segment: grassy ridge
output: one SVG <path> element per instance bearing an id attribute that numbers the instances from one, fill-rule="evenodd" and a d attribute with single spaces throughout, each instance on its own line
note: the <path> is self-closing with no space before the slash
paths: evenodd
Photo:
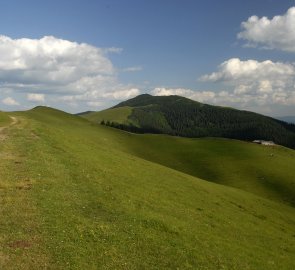
<path id="1" fill-rule="evenodd" d="M 134 156 L 134 150 L 127 151 L 127 146 L 122 144 L 130 134 L 91 124 L 85 120 L 49 108 L 39 108 L 29 112 L 16 114 L 19 120 L 18 125 L 9 129 L 10 134 L 5 145 L 1 144 L 1 153 L 5 153 L 6 157 L 1 156 L 0 182 L 5 183 L 0 190 L 2 202 L 0 212 L 5 218 L 0 220 L 0 263 L 3 269 L 50 269 L 259 269 L 293 269 L 295 212 L 294 208 L 258 197 L 239 190 L 207 182 Z"/>
<path id="2" fill-rule="evenodd" d="M 113 121 L 117 123 L 124 124 L 132 123 L 128 120 L 128 116 L 132 114 L 132 108 L 130 107 L 121 107 L 119 108 L 115 108 L 111 110 L 105 110 L 98 112 L 93 112 L 81 115 L 81 117 L 82 117 L 96 123 L 99 123 L 104 120 L 105 121 Z"/>

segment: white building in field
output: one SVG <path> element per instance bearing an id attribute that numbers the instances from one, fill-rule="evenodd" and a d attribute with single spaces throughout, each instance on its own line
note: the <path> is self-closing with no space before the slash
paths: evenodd
<path id="1" fill-rule="evenodd" d="M 272 146 L 276 144 L 272 141 L 258 140 L 254 140 L 253 143 L 255 143 L 263 145 Z"/>

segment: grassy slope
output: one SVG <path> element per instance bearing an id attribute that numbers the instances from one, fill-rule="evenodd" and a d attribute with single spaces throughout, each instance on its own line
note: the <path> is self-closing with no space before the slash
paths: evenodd
<path id="1" fill-rule="evenodd" d="M 128 117 L 132 112 L 132 108 L 130 107 L 119 107 L 121 108 L 108 109 L 101 111 L 97 112 L 93 112 L 81 115 L 81 117 L 82 117 L 96 123 L 100 123 L 102 120 L 107 121 L 112 121 L 123 124 L 125 123 L 125 124 L 129 123 Z"/>
<path id="2" fill-rule="evenodd" d="M 239 141 L 223 139 L 191 139 L 158 135 L 128 135 L 128 133 L 119 134 L 126 137 L 121 144 L 121 148 L 125 146 L 125 150 L 140 157 L 201 178 L 213 182 L 239 188 L 267 198 L 295 205 L 295 181 L 293 176 L 295 172 L 295 151 L 286 148 L 277 146 L 273 147 L 263 146 Z M 96 117 L 102 119 L 105 113 L 109 116 L 108 120 L 116 121 L 120 116 L 119 109 L 124 109 L 128 107 L 119 107 L 95 113 Z M 89 121 L 93 121 L 93 118 L 88 117 Z M 117 131 L 109 131 L 115 134 Z"/>
<path id="3" fill-rule="evenodd" d="M 0 127 L 3 126 L 7 125 L 11 120 L 10 119 L 7 113 L 3 112 L 0 111 Z"/>
<path id="4" fill-rule="evenodd" d="M 295 206 L 295 151 L 290 149 L 278 146 L 273 147 L 258 145 L 240 141 L 214 138 L 190 139 L 169 136 L 157 135 L 134 135 L 131 139 L 125 140 L 125 144 L 128 145 L 128 150 L 132 149 L 134 154 L 140 157 L 192 175 L 207 180 L 217 183 L 239 188 L 267 198 L 282 202 L 285 202 Z"/>
<path id="5" fill-rule="evenodd" d="M 10 135 L 4 144 L 0 144 L 1 161 L 0 165 L 1 197 L 0 219 L 0 265 L 4 269 L 50 269 L 259 269 L 294 269 L 295 265 L 293 258 L 295 251 L 294 237 L 295 215 L 294 208 L 258 197 L 240 190 L 213 184 L 147 161 L 119 150 L 125 138 L 120 131 L 113 132 L 110 128 L 95 126 L 82 119 L 55 111 L 42 108 L 31 112 L 17 114 L 19 121 L 18 125 L 9 129 Z"/>
<path id="6" fill-rule="evenodd" d="M 294 178 L 295 170 L 295 152 L 290 149 L 278 146 L 273 147 L 263 146 L 245 142 L 225 139 L 192 139 L 159 135 L 131 135 L 127 133 L 119 133 L 126 138 L 120 142 L 120 147 L 140 157 L 192 175 L 210 181 L 243 189 L 261 196 L 282 202 L 286 202 L 294 206 L 295 204 L 295 182 Z M 96 113 L 96 116 L 105 114 L 106 111 L 114 119 L 119 119 L 119 107 Z M 117 134 L 116 130 L 112 130 L 113 134 Z"/>

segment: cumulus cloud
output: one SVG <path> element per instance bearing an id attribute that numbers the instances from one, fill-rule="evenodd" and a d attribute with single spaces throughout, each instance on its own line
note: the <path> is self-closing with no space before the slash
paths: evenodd
<path id="1" fill-rule="evenodd" d="M 271 19 L 264 17 L 260 18 L 256 16 L 252 16 L 246 21 L 241 23 L 242 31 L 238 34 L 238 38 L 241 39 L 246 40 L 248 46 L 255 46 L 259 45 L 264 48 L 271 49 L 277 49 L 291 52 L 295 52 L 295 7 L 291 7 L 285 14 L 280 16 L 276 16 Z"/>
<path id="2" fill-rule="evenodd" d="M 233 91 L 223 91 L 222 97 L 219 92 L 218 100 L 222 102 L 238 103 L 243 104 L 256 104 L 261 105 L 270 104 L 295 105 L 295 67 L 293 64 L 277 62 L 273 62 L 269 60 L 260 62 L 255 60 L 249 60 L 243 61 L 237 58 L 233 58 L 224 62 L 218 67 L 218 71 L 205 75 L 200 78 L 201 81 L 214 82 L 221 82 L 233 88 Z"/>
<path id="3" fill-rule="evenodd" d="M 0 36 L 0 92 L 7 91 L 21 92 L 27 94 L 27 100 L 31 101 L 40 102 L 44 101 L 44 94 L 50 95 L 67 96 L 71 99 L 80 100 L 86 102 L 97 102 L 105 99 L 120 98 L 124 99 L 130 97 L 130 93 L 139 93 L 139 90 L 135 91 L 133 85 L 124 85 L 119 82 L 117 78 L 117 72 L 112 63 L 108 57 L 108 53 L 119 53 L 123 50 L 120 48 L 111 48 L 103 49 L 84 43 L 78 43 L 50 36 L 46 36 L 40 39 L 29 39 L 27 38 L 15 39 L 5 36 Z M 68 100 L 64 98 L 65 103 Z"/>
<path id="4" fill-rule="evenodd" d="M 90 101 L 86 103 L 88 104 L 87 105 L 91 107 L 97 108 L 101 106 L 102 105 L 101 102 L 97 101 Z"/>
<path id="5" fill-rule="evenodd" d="M 241 108 L 254 110 L 266 113 L 271 113 L 270 107 L 274 105 L 279 106 L 295 106 L 295 65 L 287 63 L 273 62 L 269 60 L 260 62 L 255 60 L 249 60 L 243 61 L 237 58 L 233 58 L 226 61 L 221 64 L 216 72 L 202 76 L 200 80 L 204 82 L 210 82 L 219 83 L 228 90 L 212 91 L 203 91 L 184 88 L 168 88 L 162 87 L 154 88 L 150 93 L 161 96 L 176 95 L 184 96 L 200 102 Z"/>
<path id="6" fill-rule="evenodd" d="M 112 64 L 104 54 L 103 50 L 86 44 L 79 44 L 75 42 L 60 39 L 50 36 L 46 36 L 40 39 L 14 39 L 4 36 L 0 36 L 0 52 L 1 56 L 0 63 L 0 79 L 5 79 L 6 82 L 25 84 L 37 84 L 47 83 L 53 85 L 58 85 L 63 86 L 69 83 L 77 81 L 79 78 L 87 76 L 92 77 L 100 74 L 107 75 L 113 74 L 114 70 Z"/>
<path id="7" fill-rule="evenodd" d="M 117 91 L 105 93 L 103 96 L 104 97 L 115 99 L 117 100 L 126 99 L 133 97 L 140 94 L 140 90 L 136 88 L 131 88 L 129 89 L 125 89 Z"/>
<path id="8" fill-rule="evenodd" d="M 238 58 L 233 58 L 224 62 L 219 66 L 218 71 L 211 74 L 202 76 L 200 81 L 215 81 L 213 82 L 222 81 L 228 81 L 239 80 L 246 81 L 270 79 L 274 77 L 282 79 L 286 79 L 295 76 L 295 68 L 293 64 L 284 63 L 278 62 L 273 62 L 269 60 L 260 62 L 255 60 L 247 60 L 243 61 Z"/>
<path id="9" fill-rule="evenodd" d="M 6 97 L 8 98 L 4 98 L 2 101 L 3 104 L 10 106 L 18 106 L 19 104 L 16 100 L 11 97 Z"/>
<path id="10" fill-rule="evenodd" d="M 153 95 L 160 96 L 180 95 L 181 96 L 188 96 L 192 94 L 192 90 L 183 88 L 173 88 L 157 87 L 159 88 L 154 88 L 151 92 Z"/>
<path id="11" fill-rule="evenodd" d="M 40 94 L 31 93 L 27 94 L 27 99 L 28 101 L 37 102 L 44 102 L 45 100 L 45 96 L 44 94 Z"/>
<path id="12" fill-rule="evenodd" d="M 180 88 L 167 88 L 163 87 L 161 88 L 154 88 L 151 92 L 151 94 L 158 96 L 164 96 L 177 95 L 182 96 L 201 102 L 209 102 L 214 103 L 215 99 L 217 95 L 215 92 L 211 91 L 195 91 L 190 89 Z"/>

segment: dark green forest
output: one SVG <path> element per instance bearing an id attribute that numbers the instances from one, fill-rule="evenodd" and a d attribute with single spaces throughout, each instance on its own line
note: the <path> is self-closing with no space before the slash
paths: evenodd
<path id="1" fill-rule="evenodd" d="M 129 117 L 130 122 L 135 124 L 120 124 L 113 122 L 107 122 L 103 124 L 129 131 L 139 133 L 160 133 L 178 136 L 189 137 L 221 137 L 251 141 L 257 139 L 274 141 L 277 144 L 283 145 L 288 147 L 295 148 L 295 125 L 291 124 L 269 117 L 247 111 L 243 111 L 231 108 L 203 104 L 180 96 L 153 96 L 145 94 L 123 102 L 112 108 L 128 106 L 133 108 L 132 113 Z"/>

